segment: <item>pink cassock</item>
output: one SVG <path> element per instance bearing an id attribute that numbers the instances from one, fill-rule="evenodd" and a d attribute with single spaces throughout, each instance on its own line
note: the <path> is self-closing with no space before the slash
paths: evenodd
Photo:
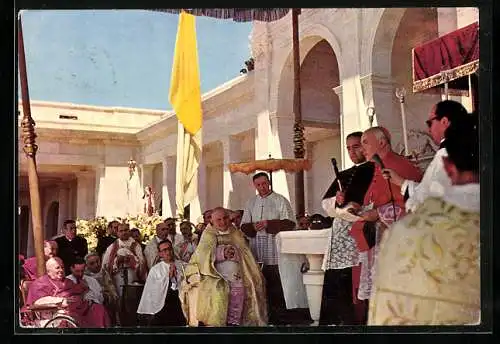
<path id="1" fill-rule="evenodd" d="M 69 315 L 76 319 L 80 328 L 104 328 L 110 325 L 109 317 L 105 309 L 102 305 L 88 302 L 81 297 L 87 291 L 83 285 L 77 284 L 66 278 L 63 280 L 53 280 L 46 274 L 33 281 L 29 288 L 26 304 L 30 305 L 40 298 L 48 296 L 63 297 L 78 296 L 77 301 L 70 303 L 67 309 Z"/>

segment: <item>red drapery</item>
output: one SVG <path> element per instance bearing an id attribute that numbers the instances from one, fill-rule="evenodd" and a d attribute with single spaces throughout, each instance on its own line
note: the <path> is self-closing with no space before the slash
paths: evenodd
<path id="1" fill-rule="evenodd" d="M 477 71 L 479 66 L 479 28 L 478 21 L 472 24 L 452 32 L 441 37 L 414 48 L 412 52 L 413 62 L 413 92 L 420 92 L 443 84 L 448 82 L 451 89 L 468 89 L 468 82 L 467 78 L 459 79 Z"/>

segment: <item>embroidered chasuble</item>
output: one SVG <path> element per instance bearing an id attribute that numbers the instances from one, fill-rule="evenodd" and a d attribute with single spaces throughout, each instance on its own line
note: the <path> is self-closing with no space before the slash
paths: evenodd
<path id="1" fill-rule="evenodd" d="M 451 186 L 442 198 L 429 198 L 417 208 L 415 212 L 406 216 L 387 231 L 382 240 L 377 261 L 376 277 L 370 302 L 369 325 L 471 325 L 480 323 L 480 241 L 479 184 L 469 184 L 460 186 Z"/>
<path id="2" fill-rule="evenodd" d="M 181 284 L 180 296 L 183 310 L 186 317 L 193 326 L 193 318 L 208 326 L 223 326 L 239 317 L 239 325 L 246 326 L 265 326 L 267 322 L 267 310 L 265 284 L 262 274 L 246 242 L 242 232 L 233 227 L 230 228 L 228 233 L 221 234 L 209 224 L 200 239 L 198 246 L 185 268 L 185 279 Z M 236 252 L 235 257 L 230 259 L 224 259 L 221 253 L 221 246 L 232 246 Z M 232 301 L 237 300 L 239 296 L 243 298 L 242 308 L 238 308 L 238 302 L 233 305 Z M 230 287 L 236 282 L 240 288 L 236 290 Z M 195 305 L 193 310 L 191 297 L 196 296 Z M 198 289 L 194 294 L 193 289 Z M 241 289 L 245 290 L 242 294 Z"/>

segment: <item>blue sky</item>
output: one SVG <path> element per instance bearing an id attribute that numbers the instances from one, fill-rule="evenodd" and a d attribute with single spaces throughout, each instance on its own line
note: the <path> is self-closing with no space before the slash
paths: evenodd
<path id="1" fill-rule="evenodd" d="M 134 107 L 166 110 L 171 108 L 168 97 L 172 61 L 179 15 L 138 10 L 75 11 L 29 10 L 22 13 L 30 98 L 36 100 L 69 102 L 91 105 Z M 196 22 L 202 93 L 206 92 L 237 76 L 244 63 L 250 56 L 249 41 L 248 37 L 251 31 L 251 23 L 236 23 L 230 20 L 197 17 Z"/>

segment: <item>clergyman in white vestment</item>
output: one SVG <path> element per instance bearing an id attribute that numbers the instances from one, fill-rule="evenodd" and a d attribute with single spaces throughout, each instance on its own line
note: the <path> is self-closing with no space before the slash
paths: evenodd
<path id="1" fill-rule="evenodd" d="M 395 223 L 384 235 L 381 245 L 375 275 L 373 292 L 370 304 L 369 325 L 472 325 L 480 323 L 481 298 L 480 285 L 480 211 L 479 152 L 477 125 L 471 124 L 450 127 L 446 132 L 445 146 L 449 157 L 443 157 L 444 168 L 452 183 L 441 198 L 433 197 L 429 198 L 412 213 Z"/>
<path id="2" fill-rule="evenodd" d="M 186 326 L 186 322 L 182 310 L 178 290 L 184 277 L 183 272 L 183 262 L 175 259 L 172 245 L 169 240 L 164 240 L 158 244 L 158 253 L 160 257 L 160 261 L 151 268 L 148 275 L 137 311 L 137 313 L 151 316 L 148 322 L 151 325 Z"/>

